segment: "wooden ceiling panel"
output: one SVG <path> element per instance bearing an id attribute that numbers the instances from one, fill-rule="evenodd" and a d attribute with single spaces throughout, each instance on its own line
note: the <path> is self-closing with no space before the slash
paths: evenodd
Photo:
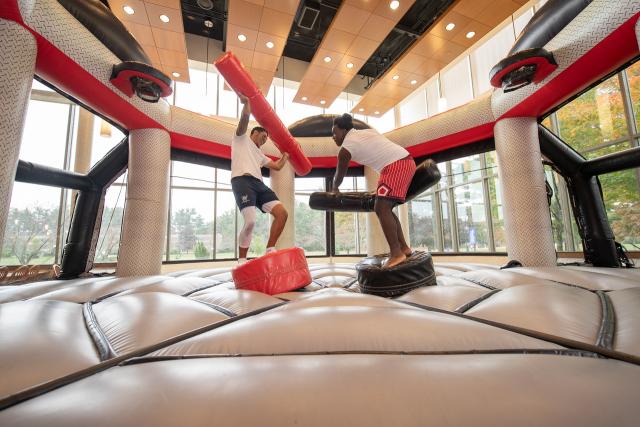
<path id="1" fill-rule="evenodd" d="M 365 10 L 352 6 L 348 4 L 344 4 L 339 10 L 332 22 L 330 28 L 325 35 L 326 36 L 332 28 L 354 34 L 359 34 L 364 25 L 367 21 L 371 14 L 371 13 Z"/>
<path id="2" fill-rule="evenodd" d="M 286 39 L 290 32 L 293 19 L 293 15 L 288 14 L 275 10 L 267 8 L 263 8 L 262 17 L 260 25 L 260 31 L 269 34 L 275 35 Z"/>
<path id="3" fill-rule="evenodd" d="M 341 86 L 343 88 L 347 86 L 353 78 L 355 74 L 346 73 L 336 70 L 334 70 L 330 75 L 327 81 L 335 85 Z"/>
<path id="4" fill-rule="evenodd" d="M 271 73 L 271 77 L 273 78 L 273 74 L 277 68 L 280 58 L 279 56 L 271 55 L 255 51 L 253 55 L 252 69 L 258 69 L 272 72 Z"/>
<path id="5" fill-rule="evenodd" d="M 345 55 L 339 62 L 337 67 L 335 69 L 342 72 L 348 73 L 354 75 L 360 70 L 365 63 L 365 59 L 357 58 L 349 55 Z M 347 65 L 352 64 L 351 67 Z"/>
<path id="6" fill-rule="evenodd" d="M 445 12 L 419 40 L 398 59 L 392 68 L 386 71 L 384 75 L 377 79 L 351 111 L 357 114 L 371 114 L 372 109 L 383 114 L 455 59 L 489 32 L 525 4 L 527 0 L 458 0 L 449 10 Z M 376 21 L 376 14 L 370 17 L 372 25 L 366 24 L 366 28 L 380 28 L 381 24 Z M 456 25 L 449 30 L 445 28 L 450 22 Z M 470 31 L 476 33 L 470 38 L 465 37 Z M 348 55 L 355 55 L 350 49 Z M 397 74 L 397 79 L 392 79 Z"/>
<path id="7" fill-rule="evenodd" d="M 357 35 L 351 33 L 336 29 L 334 29 L 325 36 L 322 42 L 324 48 L 338 52 L 343 53 L 343 54 L 347 52 Z"/>
<path id="8" fill-rule="evenodd" d="M 344 3 L 353 7 L 355 7 L 362 10 L 367 11 L 372 13 L 377 7 L 379 3 L 378 1 L 374 0 L 345 0 Z"/>
<path id="9" fill-rule="evenodd" d="M 171 78 L 178 81 L 189 82 L 189 74 L 182 15 L 179 0 L 109 0 L 109 7 L 141 45 L 155 68 L 161 71 Z M 126 14 L 122 8 L 126 5 L 135 9 L 132 15 Z M 168 17 L 168 22 L 163 22 L 160 18 L 161 14 Z M 173 72 L 179 73 L 181 77 L 174 77 Z"/>
<path id="10" fill-rule="evenodd" d="M 314 65 L 331 70 L 335 69 L 342 59 L 344 55 L 338 52 L 333 51 L 325 49 L 323 49 L 321 44 L 321 48 L 317 50 L 315 55 L 311 62 L 312 65 Z M 329 62 L 325 61 L 325 58 L 332 58 Z"/>
<path id="11" fill-rule="evenodd" d="M 227 47 L 227 51 L 231 51 L 240 61 L 246 68 L 250 68 L 253 61 L 254 50 L 246 49 L 237 46 Z"/>
<path id="12" fill-rule="evenodd" d="M 409 9 L 414 3 L 409 1 L 400 0 L 398 8 L 394 10 L 390 8 L 390 1 L 380 1 L 377 6 L 373 12 L 373 14 L 389 19 L 399 22 L 402 17 L 406 14 Z"/>
<path id="13" fill-rule="evenodd" d="M 255 51 L 271 55 L 275 55 L 279 58 L 282 54 L 286 43 L 286 39 L 284 38 L 261 32 L 259 32 L 257 38 L 255 49 Z M 266 45 L 270 42 L 274 45 L 271 48 Z"/>
<path id="14" fill-rule="evenodd" d="M 307 70 L 305 75 L 305 79 L 311 82 L 315 82 L 324 84 L 327 80 L 332 72 L 331 70 L 314 65 L 310 65 Z"/>
<path id="15" fill-rule="evenodd" d="M 264 7 L 286 13 L 286 14 L 295 16 L 300 2 L 299 0 L 264 0 Z"/>
<path id="16" fill-rule="evenodd" d="M 381 43 L 395 26 L 396 22 L 392 20 L 372 14 L 367 21 L 364 26 L 360 33 L 360 35 L 367 38 Z"/>
<path id="17" fill-rule="evenodd" d="M 368 39 L 364 37 L 357 37 L 354 41 L 352 45 L 347 52 L 348 56 L 359 58 L 365 61 L 373 54 L 379 45 L 379 43 L 373 40 Z"/>
<path id="18" fill-rule="evenodd" d="M 151 27 L 153 38 L 155 41 L 156 46 L 161 47 L 165 49 L 171 50 L 182 51 L 186 52 L 186 45 L 185 40 L 184 33 L 177 32 L 159 29 L 154 27 Z"/>
<path id="19" fill-rule="evenodd" d="M 132 22 L 143 25 L 149 26 L 149 21 L 144 3 L 142 0 L 110 0 L 109 3 L 112 11 L 116 17 L 124 23 Z M 125 13 L 123 8 L 126 4 L 134 9 L 134 13 L 130 15 Z"/>
<path id="20" fill-rule="evenodd" d="M 227 26 L 227 35 L 226 42 L 228 46 L 237 46 L 245 49 L 254 50 L 256 45 L 258 34 L 258 30 L 253 30 L 247 27 L 243 27 L 239 26 L 229 23 Z M 246 37 L 244 41 L 242 41 L 237 37 L 242 36 Z"/>
<path id="21" fill-rule="evenodd" d="M 147 3 L 146 6 L 147 15 L 151 26 L 165 30 L 184 33 L 181 10 Z M 160 18 L 161 14 L 169 18 L 169 21 L 165 23 Z"/>
<path id="22" fill-rule="evenodd" d="M 258 7 L 254 4 L 244 0 L 230 0 L 228 10 L 228 20 L 229 24 L 236 25 L 254 30 L 257 32 L 260 28 L 263 9 L 262 7 Z"/>

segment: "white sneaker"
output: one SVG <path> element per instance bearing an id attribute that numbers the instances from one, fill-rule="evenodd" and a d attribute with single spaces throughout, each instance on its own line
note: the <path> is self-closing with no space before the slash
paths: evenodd
<path id="1" fill-rule="evenodd" d="M 268 254 L 276 251 L 276 248 L 274 247 L 270 247 L 266 249 L 266 254 Z"/>
<path id="2" fill-rule="evenodd" d="M 239 258 L 238 261 L 238 265 L 241 265 L 247 262 L 247 259 L 245 258 Z"/>

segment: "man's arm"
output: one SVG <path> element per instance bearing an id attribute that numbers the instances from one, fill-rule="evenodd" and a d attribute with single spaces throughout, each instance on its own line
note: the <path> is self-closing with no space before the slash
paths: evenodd
<path id="1" fill-rule="evenodd" d="M 332 188 L 328 191 L 339 192 L 339 187 L 342 182 L 345 175 L 347 171 L 349 162 L 351 159 L 351 155 L 349 151 L 344 148 L 341 148 L 338 154 L 338 164 L 334 175 Z"/>
<path id="2" fill-rule="evenodd" d="M 271 161 L 264 165 L 267 167 L 267 168 L 278 171 L 282 169 L 283 168 L 285 163 L 288 159 L 289 158 L 289 154 L 288 153 L 284 153 L 282 157 L 279 160 L 275 161 Z"/>
<path id="3" fill-rule="evenodd" d="M 251 112 L 251 108 L 247 97 L 241 94 L 238 94 L 240 101 L 243 105 L 243 109 L 241 115 L 241 117 L 237 127 L 236 134 L 237 136 L 241 136 L 245 134 L 247 130 L 249 119 Z"/>

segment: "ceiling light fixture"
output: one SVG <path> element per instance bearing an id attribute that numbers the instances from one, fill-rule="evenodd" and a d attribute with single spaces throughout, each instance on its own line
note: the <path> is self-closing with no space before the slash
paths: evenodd
<path id="1" fill-rule="evenodd" d="M 374 111 L 376 112 L 373 114 L 378 115 L 380 114 L 379 111 Z"/>
<path id="2" fill-rule="evenodd" d="M 173 72 L 172 74 L 175 78 L 179 78 L 181 75 L 181 74 L 177 72 Z"/>
<path id="3" fill-rule="evenodd" d="M 213 23 L 212 21 L 207 19 L 203 23 L 205 27 L 210 29 L 211 28 L 212 28 L 214 24 Z"/>
<path id="4" fill-rule="evenodd" d="M 321 100 L 320 103 L 321 105 L 325 105 L 326 103 L 326 101 L 325 100 Z"/>
<path id="5" fill-rule="evenodd" d="M 415 80 L 411 80 L 410 84 L 413 85 L 417 84 L 417 80 L 413 79 Z"/>
<path id="6" fill-rule="evenodd" d="M 324 62 L 328 63 L 331 62 L 332 58 L 329 56 L 325 56 L 324 58 Z"/>
<path id="7" fill-rule="evenodd" d="M 471 31 L 466 34 L 466 38 L 470 39 L 474 37 L 476 33 L 473 31 Z"/>
<path id="8" fill-rule="evenodd" d="M 170 18 L 166 15 L 163 14 L 159 16 L 159 18 L 162 22 L 167 23 L 170 21 Z"/>
<path id="9" fill-rule="evenodd" d="M 400 2 L 397 0 L 392 0 L 389 5 L 390 9 L 395 10 L 399 8 Z"/>
<path id="10" fill-rule="evenodd" d="M 239 41 L 244 42 L 248 39 L 247 38 L 244 34 L 239 34 L 237 37 Z"/>
<path id="11" fill-rule="evenodd" d="M 300 99 L 303 101 L 307 101 L 309 99 L 305 96 L 304 96 Z"/>
<path id="12" fill-rule="evenodd" d="M 448 24 L 447 24 L 445 28 L 446 28 L 447 31 L 451 31 L 455 28 L 455 24 L 454 23 L 450 23 Z"/>
<path id="13" fill-rule="evenodd" d="M 123 8 L 124 12 L 128 14 L 128 15 L 132 15 L 136 12 L 135 11 L 131 6 L 125 5 Z"/>
<path id="14" fill-rule="evenodd" d="M 274 43 L 270 41 L 266 42 L 266 47 L 270 49 L 272 49 L 274 47 Z"/>
<path id="15" fill-rule="evenodd" d="M 347 63 L 346 66 L 348 69 L 352 69 L 354 66 L 354 64 L 352 63 Z"/>
<path id="16" fill-rule="evenodd" d="M 394 80 L 398 80 L 399 79 L 399 75 L 395 75 L 391 78 Z"/>
<path id="17" fill-rule="evenodd" d="M 364 110 L 364 108 L 359 108 L 359 112 L 363 112 Z"/>

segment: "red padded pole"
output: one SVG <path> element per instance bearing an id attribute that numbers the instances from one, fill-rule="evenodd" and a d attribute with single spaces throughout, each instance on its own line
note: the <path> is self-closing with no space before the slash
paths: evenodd
<path id="1" fill-rule="evenodd" d="M 244 67 L 232 52 L 227 52 L 216 60 L 214 64 L 230 86 L 237 92 L 246 96 L 249 100 L 252 112 L 257 121 L 268 131 L 270 137 L 278 149 L 289 154 L 289 160 L 295 171 L 300 177 L 309 173 L 312 167 L 310 161 L 304 154 L 298 142 L 294 139 L 275 113 Z"/>

